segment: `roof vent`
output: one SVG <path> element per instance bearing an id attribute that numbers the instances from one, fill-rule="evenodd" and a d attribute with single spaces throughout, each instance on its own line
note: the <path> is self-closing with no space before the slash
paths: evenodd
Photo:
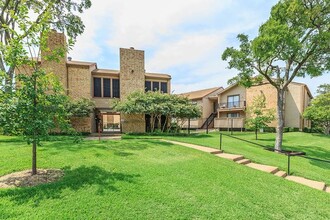
<path id="1" fill-rule="evenodd" d="M 72 57 L 68 57 L 68 61 L 72 61 Z"/>

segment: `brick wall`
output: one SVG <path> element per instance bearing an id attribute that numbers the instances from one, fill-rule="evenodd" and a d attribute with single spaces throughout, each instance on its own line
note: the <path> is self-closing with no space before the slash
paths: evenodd
<path id="1" fill-rule="evenodd" d="M 92 96 L 91 91 L 91 72 L 89 67 L 87 66 L 69 66 L 68 69 L 68 85 L 69 89 L 68 90 L 68 94 L 72 99 L 89 98 L 89 100 Z"/>
<path id="2" fill-rule="evenodd" d="M 144 55 L 144 51 L 132 49 L 127 49 L 121 48 L 120 51 L 120 96 L 121 100 L 125 100 L 129 94 L 137 90 L 144 91 L 145 83 L 145 78 Z M 122 130 L 125 134 L 125 132 L 145 132 L 145 116 L 141 114 L 137 115 L 133 115 L 121 114 L 122 126 Z"/>
<path id="3" fill-rule="evenodd" d="M 275 88 L 272 85 L 268 84 L 262 84 L 264 85 L 253 86 L 249 88 L 246 89 L 246 104 L 247 108 L 253 104 L 253 101 L 255 97 L 260 95 L 262 94 L 265 96 L 266 100 L 266 109 L 275 109 L 275 113 L 276 115 L 277 97 L 277 92 Z M 276 127 L 277 123 L 276 124 L 276 120 L 275 120 L 268 125 L 271 127 Z"/>
<path id="4" fill-rule="evenodd" d="M 41 62 L 42 68 L 44 68 L 47 72 L 51 72 L 58 76 L 63 85 L 64 89 L 67 89 L 67 69 L 66 65 L 67 57 L 66 52 L 63 57 L 58 57 L 60 58 L 56 61 L 52 60 L 49 61 L 45 59 L 46 56 L 51 54 L 51 52 L 57 49 L 63 48 L 66 47 L 66 38 L 64 34 L 65 33 L 57 33 L 56 31 L 52 31 L 49 33 L 48 42 L 47 40 L 48 48 L 45 50 L 41 51 Z"/>

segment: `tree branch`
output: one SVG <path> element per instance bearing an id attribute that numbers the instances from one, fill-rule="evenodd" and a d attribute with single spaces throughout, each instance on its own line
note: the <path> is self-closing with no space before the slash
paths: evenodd
<path id="1" fill-rule="evenodd" d="M 305 63 L 308 59 L 313 53 L 316 48 L 317 48 L 317 44 L 315 43 L 314 43 L 311 49 L 307 52 L 305 56 L 299 64 L 297 65 L 288 81 L 284 84 L 284 88 L 286 88 L 292 81 L 296 76 L 298 73 L 298 72 L 300 69 Z"/>

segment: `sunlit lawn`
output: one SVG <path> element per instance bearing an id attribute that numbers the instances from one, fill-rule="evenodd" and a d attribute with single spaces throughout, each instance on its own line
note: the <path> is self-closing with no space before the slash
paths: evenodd
<path id="1" fill-rule="evenodd" d="M 306 152 L 307 156 L 330 161 L 330 136 L 326 136 L 321 134 L 315 134 L 299 132 L 289 132 L 284 134 L 283 149 L 287 150 L 300 151 Z M 222 149 L 229 153 L 241 154 L 255 162 L 276 166 L 282 170 L 287 171 L 287 156 L 271 152 L 264 149 L 263 147 L 239 140 L 223 135 Z M 330 186 L 330 163 L 323 162 L 315 160 L 296 157 L 291 157 L 291 167 L 290 174 L 301 176 L 308 178 L 325 182 Z M 214 132 L 207 134 L 203 133 L 199 134 L 193 134 L 189 136 L 178 136 L 174 137 L 168 136 L 164 137 L 164 138 L 201 145 L 210 147 L 219 148 L 220 143 L 219 132 Z M 275 133 L 260 133 L 257 141 L 256 142 L 254 132 L 234 132 L 232 136 L 260 144 L 267 147 L 273 148 L 275 140 Z M 141 136 L 125 136 L 125 138 L 141 138 Z M 221 132 L 225 134 L 231 134 L 228 132 Z"/>
<path id="2" fill-rule="evenodd" d="M 329 194 L 265 173 L 198 151 L 154 140 L 133 140 L 111 141 L 85 141 L 79 144 L 74 144 L 71 139 L 44 143 L 38 150 L 38 166 L 42 168 L 59 168 L 65 170 L 65 176 L 61 181 L 36 187 L 15 189 L 0 189 L 0 219 L 326 219 L 330 219 Z M 28 146 L 18 138 L 0 137 L 0 176 L 9 173 L 30 168 L 31 146 Z M 191 141 L 206 144 L 217 138 L 215 133 L 209 137 L 192 139 Z M 229 139 L 224 138 L 224 145 L 229 151 Z"/>

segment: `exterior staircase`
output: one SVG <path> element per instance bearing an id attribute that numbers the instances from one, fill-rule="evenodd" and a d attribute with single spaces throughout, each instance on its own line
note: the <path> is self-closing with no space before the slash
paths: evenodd
<path id="1" fill-rule="evenodd" d="M 209 128 L 209 126 L 213 123 L 215 118 L 217 115 L 217 114 L 218 113 L 214 112 L 209 115 L 209 116 L 202 125 L 200 129 L 205 129 Z"/>
<path id="2" fill-rule="evenodd" d="M 179 141 L 161 140 L 163 141 L 178 145 L 179 145 L 191 148 L 205 152 L 210 153 L 218 157 L 230 160 L 239 164 L 245 165 L 251 168 L 255 169 L 272 174 L 276 176 L 281 177 L 287 180 L 291 181 L 316 189 L 329 193 L 330 193 L 330 186 L 328 186 L 323 182 L 316 181 L 297 176 L 291 176 L 293 175 L 288 176 L 286 172 L 281 170 L 277 167 L 266 165 L 254 163 L 247 159 L 242 155 L 240 155 L 225 153 L 221 150 L 217 150 L 213 148 L 202 146 L 187 143 L 177 142 Z"/>

